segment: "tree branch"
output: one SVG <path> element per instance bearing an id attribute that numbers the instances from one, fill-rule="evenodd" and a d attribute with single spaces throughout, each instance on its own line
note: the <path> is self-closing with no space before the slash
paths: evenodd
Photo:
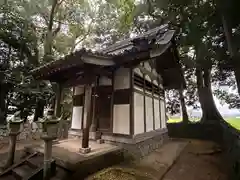
<path id="1" fill-rule="evenodd" d="M 58 33 L 61 29 L 61 22 L 60 23 L 59 21 L 58 26 L 53 32 L 52 37 L 54 39 Z"/>
<path id="2" fill-rule="evenodd" d="M 166 19 L 165 19 L 160 15 L 158 15 L 154 14 L 154 11 L 151 0 L 147 0 L 148 8 L 148 14 L 155 19 L 159 20 L 159 22 L 160 20 L 159 25 L 163 24 Z M 175 27 L 180 28 L 181 26 L 181 24 L 175 24 L 170 21 L 168 21 L 167 24 L 169 24 Z"/>
<path id="3" fill-rule="evenodd" d="M 57 4 L 57 0 L 53 0 L 53 2 L 50 14 L 49 22 L 48 27 L 48 31 L 51 32 L 52 30 L 54 17 L 55 11 Z"/>
<path id="4" fill-rule="evenodd" d="M 93 22 L 92 20 L 88 27 L 88 30 L 83 37 L 72 46 L 71 51 L 72 52 L 73 52 L 77 45 L 82 42 L 82 41 L 86 39 L 86 37 L 90 34 L 91 30 L 91 26 Z"/>

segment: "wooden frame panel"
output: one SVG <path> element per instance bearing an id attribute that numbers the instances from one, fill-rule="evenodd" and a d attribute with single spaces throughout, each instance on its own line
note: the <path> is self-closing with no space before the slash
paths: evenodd
<path id="1" fill-rule="evenodd" d="M 130 95 L 130 131 L 129 131 L 132 136 L 134 133 L 134 93 L 133 95 L 134 91 L 133 87 L 134 85 L 134 75 L 133 68 L 131 68 L 130 71 L 130 92 L 131 90 Z"/>
<path id="2" fill-rule="evenodd" d="M 145 83 L 146 79 L 145 81 L 145 74 L 144 77 L 144 84 L 143 89 L 144 103 L 144 132 L 146 132 L 146 91 L 145 93 L 146 87 Z"/>

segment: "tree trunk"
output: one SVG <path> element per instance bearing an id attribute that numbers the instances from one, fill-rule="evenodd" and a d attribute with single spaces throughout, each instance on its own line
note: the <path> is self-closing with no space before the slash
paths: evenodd
<path id="1" fill-rule="evenodd" d="M 57 5 L 58 0 L 53 0 L 52 2 L 52 6 L 51 8 L 49 20 L 48 24 L 47 31 L 45 38 L 44 45 L 44 61 L 47 62 L 52 61 L 52 47 L 54 34 L 53 30 L 54 20 L 55 12 Z M 59 29 L 56 30 L 58 31 L 61 29 L 57 30 Z"/>
<path id="2" fill-rule="evenodd" d="M 201 122 L 205 123 L 207 122 L 216 121 L 222 119 L 223 119 L 221 115 L 216 107 L 213 97 L 212 93 L 211 84 L 210 74 L 211 70 L 207 69 L 203 71 L 198 68 L 196 68 L 197 86 L 200 104 L 201 104 L 202 111 L 202 115 Z"/>
<path id="3" fill-rule="evenodd" d="M 188 123 L 189 121 L 189 120 L 186 107 L 185 101 L 183 93 L 183 89 L 182 86 L 179 90 L 180 103 L 181 105 L 182 115 L 183 123 Z"/>
<path id="4" fill-rule="evenodd" d="M 238 63 L 234 63 L 234 67 L 233 68 L 235 77 L 238 90 L 238 94 L 240 95 L 240 66 L 238 65 L 236 64 Z"/>
<path id="5" fill-rule="evenodd" d="M 238 55 L 237 49 L 234 44 L 232 34 L 232 29 L 227 20 L 226 15 L 225 16 L 223 11 L 222 14 L 222 22 L 224 30 L 225 38 L 226 36 L 227 45 L 230 56 L 231 65 L 232 65 L 236 81 L 238 90 L 238 94 L 240 95 L 240 65 Z"/>

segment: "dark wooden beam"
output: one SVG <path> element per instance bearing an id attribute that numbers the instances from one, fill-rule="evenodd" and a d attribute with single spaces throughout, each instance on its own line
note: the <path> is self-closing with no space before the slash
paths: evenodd
<path id="1" fill-rule="evenodd" d="M 162 124 L 161 113 L 161 94 L 160 81 L 159 84 L 158 88 L 159 92 L 159 110 L 160 124 L 160 130 L 162 128 Z"/>
<path id="2" fill-rule="evenodd" d="M 91 100 L 92 92 L 92 88 L 91 84 L 86 84 L 85 87 L 85 104 L 84 102 L 86 110 L 85 112 L 87 113 L 86 119 L 86 123 L 83 123 L 84 127 L 83 128 L 83 133 L 82 144 L 82 148 L 88 148 L 89 146 L 89 131 L 91 123 Z"/>
<path id="3" fill-rule="evenodd" d="M 153 117 L 153 130 L 155 130 L 155 110 L 154 107 L 155 109 L 154 104 L 154 87 L 152 84 L 152 103 Z M 153 84 L 153 81 L 152 82 Z"/>
<path id="4" fill-rule="evenodd" d="M 79 71 L 79 74 L 77 73 L 70 77 L 69 78 L 68 80 L 64 82 L 64 86 L 68 87 L 78 85 L 83 85 L 87 83 L 94 83 L 96 75 L 97 76 L 105 76 L 109 78 L 112 78 L 112 71 L 108 69 L 104 68 L 100 68 L 97 66 L 89 66 L 84 68 L 84 72 L 83 70 L 81 74 Z"/>
<path id="5" fill-rule="evenodd" d="M 112 83 L 112 88 L 111 103 L 111 113 L 110 128 L 110 132 L 113 132 L 113 125 L 114 111 L 113 113 L 114 109 L 114 93 L 115 95 L 114 91 L 115 77 L 115 72 L 112 72 L 112 79 L 111 77 Z"/>
<path id="6" fill-rule="evenodd" d="M 130 95 L 129 93 L 130 99 L 130 135 L 133 135 L 134 133 L 134 91 L 133 87 L 134 83 L 133 68 L 130 68 Z"/>
<path id="7" fill-rule="evenodd" d="M 88 55 L 83 55 L 82 58 L 83 61 L 88 64 L 91 64 L 103 66 L 111 66 L 115 65 L 115 62 L 111 59 L 113 58 L 107 57 L 100 57 Z"/>
<path id="8" fill-rule="evenodd" d="M 145 77 L 145 73 L 143 78 L 144 78 L 143 94 L 144 98 L 144 103 L 143 101 L 144 105 L 144 109 L 143 111 L 144 115 L 144 132 L 146 132 L 146 87 L 145 80 L 146 82 Z"/>
<path id="9" fill-rule="evenodd" d="M 85 88 L 84 86 L 83 98 L 83 102 L 82 115 L 81 120 L 82 118 L 81 123 L 82 131 L 84 128 L 84 119 L 85 107 L 85 103 L 86 99 L 85 94 Z"/>

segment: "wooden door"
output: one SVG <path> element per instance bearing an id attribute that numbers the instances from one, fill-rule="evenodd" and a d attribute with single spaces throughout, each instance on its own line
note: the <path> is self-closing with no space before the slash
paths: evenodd
<path id="1" fill-rule="evenodd" d="M 100 131 L 111 131 L 111 112 L 112 106 L 111 108 L 112 100 L 112 87 L 110 86 L 101 86 L 96 88 L 96 93 L 95 115 L 96 120 L 98 129 Z"/>

